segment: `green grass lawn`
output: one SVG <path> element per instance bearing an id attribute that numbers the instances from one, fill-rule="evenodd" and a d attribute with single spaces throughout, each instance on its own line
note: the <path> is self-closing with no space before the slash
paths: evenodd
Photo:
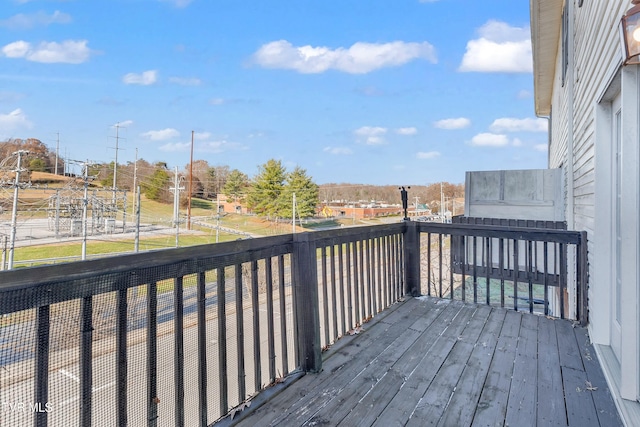
<path id="1" fill-rule="evenodd" d="M 18 262 L 23 261 L 57 258 L 80 256 L 82 244 L 78 242 L 72 243 L 61 243 L 15 248 L 14 261 Z M 133 252 L 134 248 L 134 240 L 131 239 L 105 241 L 93 240 L 87 240 L 87 254 L 91 255 L 128 252 Z M 147 238 L 141 238 L 139 245 L 140 251 L 162 249 L 175 247 L 175 235 L 166 235 L 166 236 Z M 216 238 L 215 234 L 209 235 L 188 235 L 184 234 L 179 236 L 179 247 L 216 243 Z M 220 242 L 236 240 L 239 236 L 225 233 L 220 233 L 219 238 Z"/>

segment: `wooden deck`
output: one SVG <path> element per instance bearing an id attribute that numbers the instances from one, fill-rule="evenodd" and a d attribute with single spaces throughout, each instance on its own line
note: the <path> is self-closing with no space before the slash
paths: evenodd
<path id="1" fill-rule="evenodd" d="M 306 374 L 258 407 L 259 401 L 236 416 L 231 423 L 243 426 L 423 426 L 427 425 L 450 426 L 617 426 L 622 424 L 585 329 L 566 321 L 479 305 L 420 297 L 395 305 L 363 326 L 359 333 L 343 338 L 326 353 L 321 374 Z"/>

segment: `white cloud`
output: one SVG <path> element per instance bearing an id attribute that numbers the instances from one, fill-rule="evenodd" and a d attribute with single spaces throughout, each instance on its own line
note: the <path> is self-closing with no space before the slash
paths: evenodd
<path id="1" fill-rule="evenodd" d="M 0 132 L 9 132 L 21 129 L 27 129 L 32 127 L 32 123 L 28 119 L 25 113 L 19 108 L 14 110 L 7 114 L 0 114 Z"/>
<path id="2" fill-rule="evenodd" d="M 174 152 L 185 151 L 190 150 L 191 142 L 186 142 L 188 143 L 168 143 L 161 146 L 159 148 L 160 151 L 169 152 Z"/>
<path id="3" fill-rule="evenodd" d="M 494 120 L 490 127 L 491 132 L 547 132 L 548 128 L 548 123 L 546 119 L 538 118 L 527 118 L 523 119 L 509 118 L 502 118 Z"/>
<path id="4" fill-rule="evenodd" d="M 169 82 L 180 85 L 185 86 L 198 86 L 202 84 L 201 80 L 197 78 L 193 78 L 173 77 L 169 77 Z"/>
<path id="5" fill-rule="evenodd" d="M 479 29 L 480 38 L 469 41 L 458 71 L 525 73 L 532 73 L 533 65 L 530 32 L 528 28 L 513 27 L 503 22 L 491 20 Z"/>
<path id="6" fill-rule="evenodd" d="M 204 152 L 216 153 L 220 153 L 228 151 L 247 150 L 248 147 L 238 143 L 233 142 L 229 142 L 225 140 L 219 141 L 212 141 L 199 145 L 197 151 Z"/>
<path id="7" fill-rule="evenodd" d="M 221 105 L 225 104 L 225 100 L 222 98 L 214 98 L 209 101 L 209 103 L 212 105 Z"/>
<path id="8" fill-rule="evenodd" d="M 471 125 L 471 121 L 467 118 L 451 118 L 449 119 L 445 119 L 434 122 L 434 127 L 436 128 L 448 130 L 453 130 L 466 128 Z"/>
<path id="9" fill-rule="evenodd" d="M 415 135 L 418 133 L 417 128 L 413 127 L 406 127 L 402 128 L 398 128 L 395 132 L 399 135 L 401 135 L 408 136 Z"/>
<path id="10" fill-rule="evenodd" d="M 424 59 L 436 64 L 437 60 L 434 47 L 427 42 L 418 43 L 397 41 L 379 44 L 375 43 L 357 42 L 350 47 L 333 49 L 326 47 L 314 47 L 309 45 L 296 47 L 286 40 L 280 40 L 264 44 L 253 56 L 253 61 L 260 66 L 267 68 L 296 70 L 301 73 L 321 73 L 331 69 L 353 74 L 364 74 L 381 68 L 399 66 L 417 59 Z"/>
<path id="11" fill-rule="evenodd" d="M 130 126 L 134 124 L 133 120 L 126 120 L 117 123 L 111 126 L 113 128 L 117 127 L 121 128 L 125 128 Z"/>
<path id="12" fill-rule="evenodd" d="M 5 45 L 2 49 L 3 55 L 9 58 L 23 58 L 29 61 L 44 63 L 64 63 L 79 64 L 87 61 L 93 52 L 87 45 L 88 40 L 66 40 L 61 43 L 53 42 L 42 42 L 35 46 L 30 43 L 21 40 Z"/>
<path id="13" fill-rule="evenodd" d="M 130 73 L 126 74 L 123 78 L 123 82 L 126 84 L 149 85 L 155 84 L 158 78 L 158 74 L 157 70 L 148 70 L 140 74 Z"/>
<path id="14" fill-rule="evenodd" d="M 517 98 L 520 99 L 527 99 L 532 98 L 532 94 L 530 91 L 526 90 L 520 90 L 517 95 Z"/>
<path id="15" fill-rule="evenodd" d="M 353 154 L 353 150 L 347 147 L 329 147 L 324 147 L 323 151 L 334 155 L 349 155 Z"/>
<path id="16" fill-rule="evenodd" d="M 167 128 L 162 130 L 154 130 L 143 133 L 139 136 L 154 141 L 161 141 L 166 140 L 180 136 L 180 133 L 175 129 L 171 128 Z"/>
<path id="17" fill-rule="evenodd" d="M 442 154 L 440 152 L 436 151 L 430 151 L 428 152 L 418 152 L 416 156 L 419 159 L 433 159 L 438 157 Z"/>
<path id="18" fill-rule="evenodd" d="M 33 14 L 18 14 L 4 20 L 0 20 L 0 27 L 3 27 L 14 30 L 25 29 L 30 29 L 39 26 L 47 26 L 51 24 L 66 24 L 71 22 L 72 20 L 70 15 L 57 11 L 50 15 L 42 11 L 40 11 Z"/>
<path id="19" fill-rule="evenodd" d="M 486 147 L 502 147 L 508 145 L 509 141 L 506 135 L 490 133 L 481 133 L 474 136 L 471 141 L 471 145 L 475 146 Z"/>
<path id="20" fill-rule="evenodd" d="M 206 140 L 210 138 L 211 137 L 211 133 L 209 132 L 194 132 L 194 140 Z"/>
<path id="21" fill-rule="evenodd" d="M 357 129 L 353 132 L 358 138 L 362 142 L 366 143 L 368 145 L 379 145 L 385 143 L 384 136 L 389 129 L 381 127 L 376 127 L 364 126 Z"/>
<path id="22" fill-rule="evenodd" d="M 515 147 L 519 147 L 523 146 L 523 144 L 521 140 L 517 138 L 514 138 L 513 142 L 512 140 L 512 145 Z"/>
<path id="23" fill-rule="evenodd" d="M 548 144 L 546 143 L 542 143 L 544 144 L 538 144 L 534 146 L 535 151 L 546 152 L 548 151 Z"/>

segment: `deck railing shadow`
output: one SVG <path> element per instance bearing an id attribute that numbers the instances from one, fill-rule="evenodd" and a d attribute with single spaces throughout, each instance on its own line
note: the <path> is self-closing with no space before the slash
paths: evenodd
<path id="1" fill-rule="evenodd" d="M 406 295 L 426 294 L 522 308 L 521 298 L 526 298 L 525 310 L 536 311 L 535 301 L 544 299 L 542 313 L 586 321 L 586 234 L 562 230 L 483 225 L 419 223 L 408 221 L 386 225 L 349 228 L 254 239 L 129 255 L 59 265 L 0 272 L 0 391 L 3 403 L 0 425 L 206 425 L 239 415 L 256 394 L 307 373 L 322 369 L 322 351 L 347 334 L 357 334 L 362 324 Z"/>

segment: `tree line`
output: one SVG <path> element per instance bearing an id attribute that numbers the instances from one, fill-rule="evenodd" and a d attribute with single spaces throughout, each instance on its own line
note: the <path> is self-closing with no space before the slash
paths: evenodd
<path id="1" fill-rule="evenodd" d="M 184 178 L 180 183 L 186 188 L 181 194 L 181 203 L 187 204 L 189 183 L 191 183 L 191 197 L 213 200 L 220 194 L 232 203 L 245 205 L 252 212 L 268 218 L 291 218 L 293 214 L 293 201 L 295 193 L 296 215 L 303 218 L 315 215 L 318 204 L 352 203 L 357 202 L 385 202 L 391 204 L 400 204 L 400 193 L 397 185 L 380 186 L 343 183 L 333 183 L 317 185 L 304 169 L 298 166 L 288 172 L 279 160 L 271 159 L 258 167 L 257 173 L 251 178 L 243 172 L 225 165 L 211 165 L 205 160 L 194 160 L 192 165 L 188 163 L 177 173 Z M 116 176 L 116 188 L 132 190 L 139 185 L 146 198 L 165 203 L 173 203 L 173 194 L 170 189 L 174 181 L 174 173 L 165 162 L 152 163 L 144 159 L 118 164 Z M 19 150 L 30 151 L 23 159 L 23 166 L 30 171 L 54 173 L 56 156 L 45 144 L 34 138 L 24 139 L 11 139 L 0 143 L 0 158 L 6 159 Z M 409 190 L 409 204 L 427 205 L 438 212 L 442 193 L 445 202 L 464 197 L 464 185 L 445 182 L 426 185 L 411 186 Z M 113 187 L 114 162 L 94 164 L 90 171 L 94 184 L 109 188 Z M 63 174 L 64 162 L 58 158 L 58 173 Z"/>

